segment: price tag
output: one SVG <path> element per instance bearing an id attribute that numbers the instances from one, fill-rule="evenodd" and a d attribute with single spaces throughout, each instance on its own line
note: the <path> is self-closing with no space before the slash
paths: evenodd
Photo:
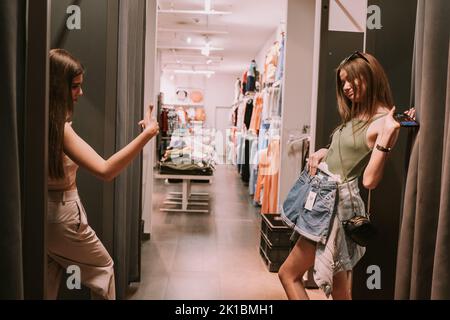
<path id="1" fill-rule="evenodd" d="M 310 191 L 305 205 L 305 209 L 311 211 L 314 205 L 317 195 L 317 193 Z"/>

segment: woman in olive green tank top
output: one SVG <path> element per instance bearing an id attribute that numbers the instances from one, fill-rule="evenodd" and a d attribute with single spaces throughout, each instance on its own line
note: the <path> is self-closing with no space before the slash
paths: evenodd
<path id="1" fill-rule="evenodd" d="M 309 159 L 309 175 L 315 176 L 318 169 L 334 178 L 339 182 L 352 181 L 357 191 L 357 179 L 362 176 L 364 187 L 371 190 L 377 187 L 382 178 L 386 157 L 396 142 L 400 126 L 393 117 L 395 109 L 389 82 L 385 72 L 375 57 L 366 53 L 355 52 L 344 60 L 337 69 L 336 75 L 338 108 L 342 123 L 334 132 L 330 146 L 320 150 L 311 155 Z M 302 278 L 306 271 L 313 267 L 316 274 L 321 259 L 317 259 L 319 244 L 305 238 L 301 236 L 291 253 L 280 269 L 279 276 L 287 295 L 289 299 L 309 299 L 302 283 Z M 351 268 L 344 268 L 345 272 L 333 273 L 332 290 L 331 294 L 334 299 L 351 299 L 352 275 Z M 335 248 L 344 248 L 344 252 L 335 252 L 333 259 L 337 256 L 346 255 L 355 265 L 364 253 L 364 249 L 353 243 L 348 247 L 344 245 L 333 243 Z M 344 206 L 348 198 L 340 198 L 338 206 Z M 407 112 L 411 117 L 415 118 L 415 111 L 412 109 Z M 360 194 L 354 195 L 361 200 Z M 334 263 L 329 269 L 335 268 Z"/>

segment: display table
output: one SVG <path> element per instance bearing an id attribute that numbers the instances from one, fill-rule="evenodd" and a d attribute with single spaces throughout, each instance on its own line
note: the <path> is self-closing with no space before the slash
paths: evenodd
<path id="1" fill-rule="evenodd" d="M 164 203 L 164 204 L 169 205 L 175 205 L 179 207 L 175 209 L 163 208 L 159 209 L 164 212 L 175 212 L 198 213 L 208 213 L 210 209 L 189 209 L 188 206 L 192 206 L 209 207 L 209 193 L 191 193 L 191 186 L 192 180 L 199 181 L 208 181 L 211 183 L 213 179 L 213 176 L 191 175 L 187 175 L 165 174 L 156 173 L 154 177 L 156 179 L 161 179 L 165 180 L 167 179 L 182 180 L 182 192 L 171 192 Z"/>

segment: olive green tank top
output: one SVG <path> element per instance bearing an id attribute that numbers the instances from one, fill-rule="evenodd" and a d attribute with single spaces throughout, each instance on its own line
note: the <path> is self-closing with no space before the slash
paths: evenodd
<path id="1" fill-rule="evenodd" d="M 386 113 L 373 118 L 365 128 L 363 120 L 352 120 L 344 125 L 333 134 L 332 141 L 326 157 L 324 161 L 328 166 L 329 171 L 334 174 L 342 176 L 342 182 L 344 179 L 343 172 L 347 175 L 348 181 L 353 180 L 361 176 L 370 159 L 372 151 L 367 144 L 367 131 L 371 123 L 387 115 Z M 342 163 L 339 153 L 339 139 L 342 156 Z M 342 171 L 342 164 L 344 170 Z"/>

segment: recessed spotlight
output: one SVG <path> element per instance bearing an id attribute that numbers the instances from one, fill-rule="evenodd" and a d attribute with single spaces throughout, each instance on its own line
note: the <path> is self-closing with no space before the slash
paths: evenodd
<path id="1" fill-rule="evenodd" d="M 191 36 L 190 38 L 189 36 L 186 40 L 187 43 L 190 44 L 191 44 L 192 40 Z"/>

